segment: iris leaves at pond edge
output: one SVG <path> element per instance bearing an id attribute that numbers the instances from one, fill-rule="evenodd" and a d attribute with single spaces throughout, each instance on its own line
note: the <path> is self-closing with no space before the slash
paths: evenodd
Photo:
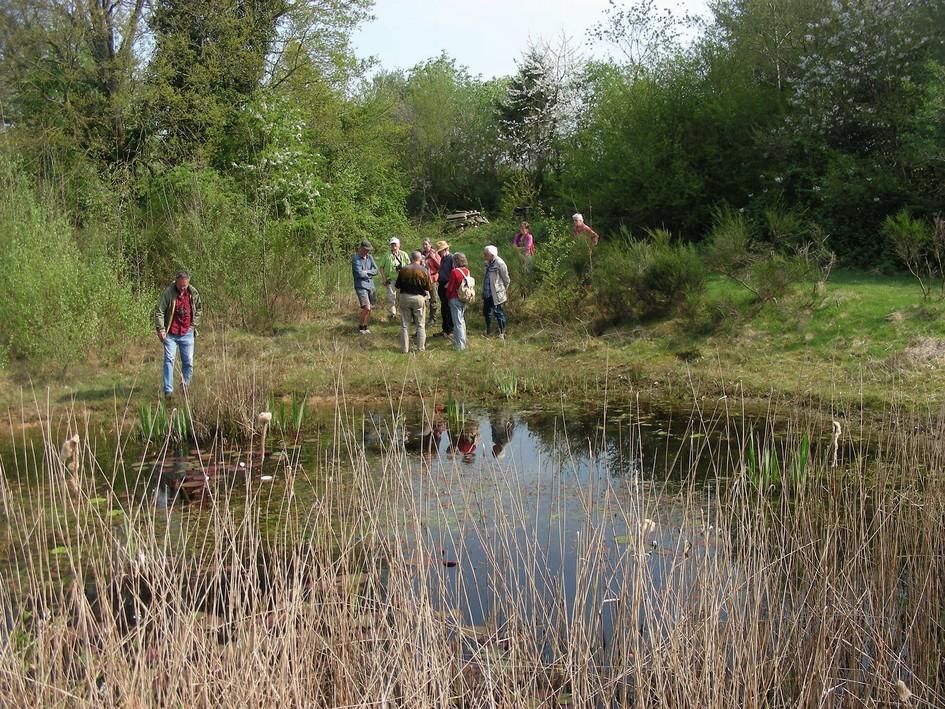
<path id="1" fill-rule="evenodd" d="M 754 429 L 749 434 L 746 453 L 746 459 L 743 468 L 749 479 L 756 488 L 764 490 L 781 485 L 786 479 L 795 485 L 803 484 L 806 480 L 810 457 L 810 442 L 808 432 L 804 433 L 798 445 L 798 449 L 792 458 L 790 464 L 783 467 L 787 477 L 782 476 L 782 466 L 779 462 L 777 452 L 772 444 L 766 440 L 759 450 L 756 446 Z"/>

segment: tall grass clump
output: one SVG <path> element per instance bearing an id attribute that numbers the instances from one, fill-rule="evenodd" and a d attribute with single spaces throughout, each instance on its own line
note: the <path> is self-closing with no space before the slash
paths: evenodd
<path id="1" fill-rule="evenodd" d="M 669 470 L 653 470 L 645 459 L 633 478 L 608 475 L 606 456 L 582 483 L 566 450 L 595 443 L 562 440 L 537 477 L 516 475 L 515 462 L 484 461 L 474 476 L 463 463 L 416 464 L 396 439 L 378 455 L 364 449 L 341 407 L 335 417 L 335 444 L 295 470 L 294 486 L 278 484 L 287 469 L 277 461 L 270 484 L 233 463 L 245 452 L 210 446 L 201 458 L 201 479 L 216 475 L 201 514 L 152 507 L 120 492 L 134 462 L 119 454 L 112 470 L 99 467 L 95 446 L 82 436 L 78 488 L 66 484 L 66 465 L 47 425 L 44 439 L 3 459 L 0 500 L 7 522 L 0 535 L 11 569 L 4 577 L 5 641 L 0 646 L 0 695 L 9 706 L 248 705 L 328 706 L 483 707 L 504 706 L 727 707 L 942 705 L 945 595 L 944 497 L 937 477 L 945 458 L 940 434 L 923 441 L 901 426 L 881 431 L 868 445 L 846 446 L 834 471 L 821 447 L 806 445 L 801 423 L 784 443 L 755 436 L 742 418 L 693 417 L 689 427 L 703 436 L 689 455 L 669 456 Z M 785 471 L 802 461 L 806 474 L 772 494 L 746 481 L 741 468 L 751 440 Z M 557 510 L 565 495 L 575 494 L 584 513 L 572 524 L 530 516 L 535 508 Z M 454 525 L 430 524 L 445 509 L 455 517 Z M 715 474 L 701 483 L 694 471 L 707 465 Z"/>
<path id="2" fill-rule="evenodd" d="M 88 225 L 81 234 L 50 204 L 40 200 L 33 186 L 10 158 L 0 155 L 0 286 L 4 294 L 0 308 L 0 360 L 28 360 L 34 364 L 64 364 L 92 356 L 105 357 L 123 351 L 129 339 L 144 331 L 147 307 L 132 291 L 121 261 L 94 224 Z"/>

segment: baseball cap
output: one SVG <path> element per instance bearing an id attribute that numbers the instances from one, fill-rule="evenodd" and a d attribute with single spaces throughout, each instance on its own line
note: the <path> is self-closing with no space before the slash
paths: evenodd
<path id="1" fill-rule="evenodd" d="M 391 237 L 388 243 L 392 245 L 395 244 L 399 245 L 401 243 L 400 242 L 399 238 L 395 237 Z"/>

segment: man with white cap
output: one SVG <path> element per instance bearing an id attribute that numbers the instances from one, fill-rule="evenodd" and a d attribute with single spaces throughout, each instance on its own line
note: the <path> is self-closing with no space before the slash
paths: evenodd
<path id="1" fill-rule="evenodd" d="M 585 289 L 590 288 L 592 283 L 593 263 L 593 250 L 599 241 L 599 235 L 590 227 L 584 223 L 584 219 L 582 213 L 576 213 L 572 215 L 573 225 L 573 234 L 576 239 L 585 239 L 587 246 L 587 259 L 580 269 L 582 280 L 582 285 Z"/>
<path id="2" fill-rule="evenodd" d="M 498 249 L 493 245 L 487 245 L 482 252 L 485 262 L 485 272 L 483 282 L 483 314 L 485 319 L 486 337 L 491 334 L 492 319 L 494 315 L 498 328 L 498 339 L 505 339 L 506 319 L 504 308 L 504 304 L 507 300 L 507 289 L 510 284 L 510 278 L 506 263 L 498 255 Z"/>
<path id="3" fill-rule="evenodd" d="M 585 238 L 588 242 L 589 247 L 598 245 L 599 235 L 591 228 L 585 224 L 582 213 L 576 213 L 572 216 L 573 224 L 573 233 L 575 237 L 580 237 Z"/>
<path id="4" fill-rule="evenodd" d="M 408 254 L 400 250 L 400 240 L 396 237 L 391 237 L 389 241 L 390 251 L 381 257 L 379 265 L 383 283 L 387 290 L 387 302 L 389 319 L 394 320 L 398 313 L 398 296 L 395 284 L 398 271 L 410 263 Z"/>

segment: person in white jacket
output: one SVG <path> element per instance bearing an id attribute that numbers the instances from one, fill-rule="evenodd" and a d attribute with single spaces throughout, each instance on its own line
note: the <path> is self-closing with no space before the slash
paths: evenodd
<path id="1" fill-rule="evenodd" d="M 485 262 L 485 272 L 483 280 L 483 310 L 487 337 L 491 334 L 493 315 L 498 326 L 498 339 L 504 339 L 506 330 L 506 315 L 504 309 L 504 304 L 507 300 L 507 290 L 510 284 L 510 278 L 506 263 L 498 255 L 498 249 L 493 245 L 489 245 L 484 248 L 483 255 Z"/>

